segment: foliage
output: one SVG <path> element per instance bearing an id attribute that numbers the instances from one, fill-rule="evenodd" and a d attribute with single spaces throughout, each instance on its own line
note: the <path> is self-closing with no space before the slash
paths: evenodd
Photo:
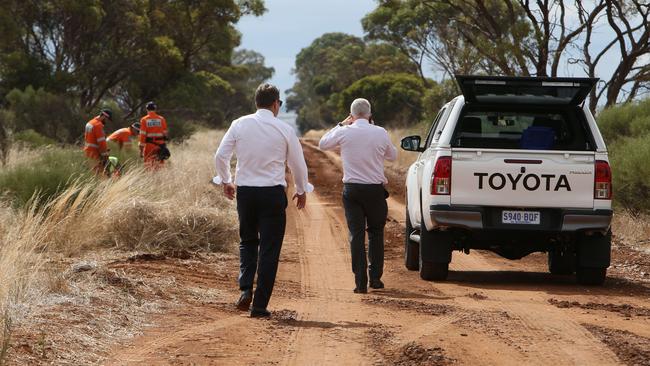
<path id="1" fill-rule="evenodd" d="M 79 149 L 44 148 L 39 151 L 40 155 L 36 160 L 27 164 L 23 164 L 0 171 L 0 192 L 9 196 L 16 206 L 24 206 L 36 194 L 46 200 L 60 192 L 72 184 L 75 179 L 84 178 L 89 178 L 89 170 L 86 165 L 84 157 Z"/>
<path id="2" fill-rule="evenodd" d="M 58 0 L 30 1 L 6 0 L 0 8 L 0 105 L 23 111 L 27 101 L 36 98 L 42 107 L 24 118 L 17 112 L 19 129 L 31 129 L 56 140 L 71 142 L 81 135 L 83 123 L 102 106 L 113 103 L 115 111 L 123 110 L 126 120 L 136 119 L 146 101 L 154 100 L 175 119 L 201 119 L 217 126 L 234 113 L 250 108 L 250 101 L 232 97 L 252 94 L 252 85 L 261 79 L 268 79 L 273 70 L 264 67 L 264 58 L 257 54 L 237 58 L 233 51 L 240 43 L 240 35 L 233 25 L 245 14 L 260 15 L 265 11 L 263 0 L 210 0 L 202 1 L 180 0 L 163 1 L 145 0 L 88 0 L 80 1 Z M 125 124 L 119 117 L 114 126 L 106 126 L 110 130 Z M 46 112 L 58 112 L 62 117 L 49 123 L 47 118 L 59 118 Z M 36 120 L 45 125 L 36 127 Z M 224 106 L 230 110 L 221 111 Z"/>
<path id="3" fill-rule="evenodd" d="M 416 65 L 403 55 L 394 47 L 387 44 L 365 43 L 362 39 L 342 33 L 328 33 L 313 41 L 311 45 L 301 50 L 296 59 L 295 70 L 297 81 L 288 92 L 287 109 L 298 112 L 297 123 L 303 132 L 309 129 L 327 127 L 344 116 L 338 115 L 340 98 L 339 93 L 351 86 L 354 82 L 367 76 L 388 73 L 416 73 Z"/>
<path id="4" fill-rule="evenodd" d="M 168 126 L 169 134 L 168 136 L 172 142 L 179 143 L 184 141 L 190 137 L 199 129 L 200 125 L 190 120 L 173 119 L 168 121 Z"/>
<path id="5" fill-rule="evenodd" d="M 73 142 L 79 138 L 83 132 L 83 116 L 75 106 L 71 103 L 70 99 L 62 95 L 56 95 L 46 91 L 42 88 L 35 90 L 33 87 L 29 86 L 24 90 L 13 89 L 7 96 L 8 108 L 15 116 L 15 130 L 18 132 L 31 129 L 44 136 L 60 141 L 69 142 Z"/>
<path id="6" fill-rule="evenodd" d="M 622 138 L 629 137 L 638 137 L 650 133 L 650 99 L 646 99 L 641 101 L 630 103 L 604 109 L 597 117 L 599 128 L 606 142 L 612 143 Z"/>
<path id="7" fill-rule="evenodd" d="M 432 121 L 437 116 L 438 112 L 442 106 L 460 94 L 456 81 L 451 79 L 446 79 L 438 83 L 432 83 L 433 85 L 426 89 L 422 102 L 423 106 L 424 116 L 427 121 Z"/>
<path id="8" fill-rule="evenodd" d="M 585 76 L 594 77 L 598 76 L 604 79 L 589 96 L 589 106 L 593 112 L 601 100 L 607 107 L 622 101 L 630 101 L 649 90 L 650 66 L 644 59 L 650 50 L 650 7 L 642 0 L 597 0 L 589 2 L 501 0 L 379 0 L 376 8 L 364 18 L 363 25 L 369 39 L 389 42 L 418 65 L 422 79 L 424 67 L 431 64 L 448 75 L 478 73 L 494 75 L 529 76 L 559 76 L 564 65 L 576 65 L 584 70 Z M 609 74 L 595 73 L 613 57 L 621 60 Z"/>
<path id="9" fill-rule="evenodd" d="M 42 135 L 32 129 L 28 129 L 15 133 L 13 137 L 13 142 L 23 145 L 22 147 L 33 148 L 45 147 L 51 145 L 56 145 L 56 141 Z"/>
<path id="10" fill-rule="evenodd" d="M 12 134 L 14 127 L 14 115 L 7 111 L 0 110 L 0 167 L 6 164 L 12 144 Z"/>
<path id="11" fill-rule="evenodd" d="M 616 202 L 635 212 L 643 211 L 650 212 L 650 182 L 647 177 L 650 177 L 650 145 L 650 134 L 646 134 L 638 137 L 627 137 L 621 138 L 609 146 L 610 154 L 610 160 L 613 171 L 613 176 L 614 198 Z"/>
<path id="12" fill-rule="evenodd" d="M 388 127 L 403 127 L 420 121 L 424 112 L 423 101 L 425 90 L 422 80 L 414 74 L 384 74 L 367 76 L 357 81 L 341 92 L 338 105 L 339 116 L 349 113 L 349 107 L 353 100 L 359 97 L 363 97 L 369 100 L 372 106 L 373 119 L 380 125 Z"/>

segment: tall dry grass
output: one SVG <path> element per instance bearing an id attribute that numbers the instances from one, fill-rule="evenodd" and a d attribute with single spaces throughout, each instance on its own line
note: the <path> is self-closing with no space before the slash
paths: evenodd
<path id="1" fill-rule="evenodd" d="M 612 223 L 612 231 L 616 237 L 616 241 L 628 247 L 631 247 L 645 252 L 646 253 L 650 254 L 650 217 L 646 214 L 634 214 L 628 211 L 620 210 L 615 212 Z"/>
<path id="2" fill-rule="evenodd" d="M 201 131 L 182 144 L 172 147 L 172 158 L 164 169 L 150 171 L 140 168 L 132 169 L 118 179 L 76 181 L 49 202 L 39 202 L 37 197 L 22 209 L 13 208 L 6 200 L 0 202 L 0 337 L 0 365 L 9 340 L 9 332 L 2 333 L 15 319 L 28 291 L 46 291 L 45 284 L 38 283 L 37 275 L 47 259 L 58 255 L 79 256 L 98 248 L 112 248 L 141 251 L 231 251 L 236 240 L 236 216 L 233 204 L 224 198 L 219 190 L 209 184 L 213 173 L 212 156 L 221 136 L 217 131 Z"/>

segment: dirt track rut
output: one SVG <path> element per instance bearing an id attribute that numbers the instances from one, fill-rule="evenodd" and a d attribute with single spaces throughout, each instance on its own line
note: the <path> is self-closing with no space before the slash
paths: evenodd
<path id="1" fill-rule="evenodd" d="M 404 205 L 397 199 L 390 199 L 390 218 L 387 228 L 385 289 L 364 295 L 353 294 L 354 283 L 350 266 L 345 223 L 340 201 L 340 163 L 335 155 L 326 155 L 305 143 L 305 152 L 317 192 L 309 197 L 307 210 L 289 209 L 287 231 L 276 292 L 270 306 L 275 316 L 270 320 L 251 319 L 231 309 L 208 306 L 174 311 L 156 319 L 156 325 L 130 343 L 114 350 L 108 364 L 193 364 L 372 365 L 520 364 L 559 365 L 584 364 L 650 364 L 650 292 L 647 286 L 618 278 L 609 279 L 602 289 L 577 286 L 573 278 L 547 275 L 543 256 L 535 255 L 516 262 L 503 260 L 488 253 L 473 252 L 469 255 L 454 253 L 449 281 L 442 283 L 423 282 L 416 272 L 409 272 L 402 266 L 403 221 Z M 224 292 L 236 300 L 235 282 Z"/>

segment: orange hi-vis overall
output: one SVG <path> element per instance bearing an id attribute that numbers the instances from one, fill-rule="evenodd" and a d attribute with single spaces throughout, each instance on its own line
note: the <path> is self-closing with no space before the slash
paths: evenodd
<path id="1" fill-rule="evenodd" d="M 160 145 L 165 144 L 168 131 L 167 130 L 167 123 L 165 118 L 150 110 L 147 115 L 141 118 L 141 125 L 140 129 L 139 142 L 141 146 L 145 146 L 143 152 L 145 165 L 164 164 L 156 158 Z"/>
<path id="2" fill-rule="evenodd" d="M 131 143 L 131 139 L 134 135 L 131 132 L 131 128 L 129 127 L 125 127 L 127 128 L 122 128 L 117 130 L 111 134 L 108 138 L 109 141 L 112 141 L 120 144 L 120 146 L 129 146 Z"/>
<path id="3" fill-rule="evenodd" d="M 86 156 L 91 159 L 98 160 L 103 157 L 108 157 L 108 151 L 103 123 L 98 118 L 94 118 L 88 122 L 85 127 L 85 131 L 84 135 L 85 141 L 84 151 Z"/>

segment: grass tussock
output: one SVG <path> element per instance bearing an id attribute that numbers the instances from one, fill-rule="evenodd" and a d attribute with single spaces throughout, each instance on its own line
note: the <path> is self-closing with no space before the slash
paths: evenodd
<path id="1" fill-rule="evenodd" d="M 172 148 L 172 158 L 164 169 L 149 171 L 142 168 L 130 168 L 120 179 L 101 179 L 75 175 L 82 171 L 74 168 L 65 186 L 16 206 L 16 200 L 23 200 L 26 195 L 17 196 L 10 191 L 0 202 L 0 318 L 0 365 L 3 349 L 7 349 L 11 325 L 24 314 L 29 301 L 27 292 L 41 292 L 37 299 L 49 292 L 67 293 L 70 285 L 63 269 L 44 268 L 53 257 L 82 257 L 86 254 L 110 248 L 128 251 L 167 251 L 208 252 L 231 251 L 236 241 L 236 218 L 234 205 L 223 197 L 219 189 L 209 184 L 213 173 L 212 156 L 220 138 L 219 133 L 205 131 Z M 22 177 L 44 182 L 48 176 L 65 174 L 70 165 L 61 164 L 46 170 L 29 169 Z M 82 153 L 78 151 L 54 151 L 58 157 Z M 13 164 L 13 170 L 27 169 L 21 164 Z"/>
<path id="2" fill-rule="evenodd" d="M 620 242 L 626 246 L 640 250 L 650 254 L 650 216 L 643 214 L 634 214 L 629 211 L 620 210 L 613 216 L 612 229 L 618 242 Z"/>

